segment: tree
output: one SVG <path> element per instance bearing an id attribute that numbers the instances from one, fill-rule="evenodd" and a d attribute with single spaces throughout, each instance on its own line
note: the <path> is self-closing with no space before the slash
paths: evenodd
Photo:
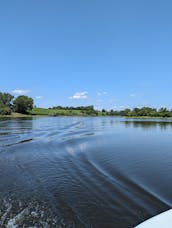
<path id="1" fill-rule="evenodd" d="M 168 109 L 166 108 L 160 108 L 159 111 L 159 116 L 164 117 L 171 117 L 172 115 Z"/>
<path id="2" fill-rule="evenodd" d="M 13 101 L 15 111 L 21 113 L 26 113 L 33 108 L 33 99 L 27 96 L 21 95 L 23 96 L 18 96 L 14 101 L 14 103 Z"/>
<path id="3" fill-rule="evenodd" d="M 128 116 L 131 111 L 129 108 L 127 108 L 125 109 L 121 111 L 120 110 L 120 115 L 124 116 Z"/>
<path id="4" fill-rule="evenodd" d="M 10 115 L 12 111 L 12 101 L 14 97 L 10 94 L 8 93 L 4 93 L 0 92 L 0 115 Z"/>
<path id="5" fill-rule="evenodd" d="M 12 104 L 11 103 L 14 97 L 13 95 L 12 97 L 12 95 L 8 93 L 4 93 L 0 92 L 0 106 L 7 106 L 11 108 Z"/>

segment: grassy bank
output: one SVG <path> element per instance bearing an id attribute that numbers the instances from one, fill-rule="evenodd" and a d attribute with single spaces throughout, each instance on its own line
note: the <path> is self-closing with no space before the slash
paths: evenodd
<path id="1" fill-rule="evenodd" d="M 33 108 L 32 110 L 27 113 L 29 114 L 25 114 L 17 113 L 14 112 L 10 115 L 0 115 L 1 119 L 3 117 L 9 117 L 16 118 L 25 117 L 42 116 L 97 116 L 98 114 L 98 112 L 93 112 L 86 110 L 71 110 L 59 109 L 55 109 L 37 108 Z"/>
<path id="2" fill-rule="evenodd" d="M 172 117 L 164 117 L 158 116 L 160 117 L 154 116 L 120 116 L 123 117 L 134 119 L 172 119 Z"/>
<path id="3" fill-rule="evenodd" d="M 95 116 L 99 113 L 98 112 L 86 110 L 74 110 L 58 109 L 52 109 L 38 108 L 34 108 L 28 113 L 31 115 L 36 115 L 53 116 Z"/>
<path id="4" fill-rule="evenodd" d="M 172 117 L 164 117 L 158 116 L 160 117 L 154 116 L 156 117 L 150 116 L 135 116 L 117 115 L 111 115 L 111 113 L 92 110 L 82 110 L 76 109 L 72 110 L 62 109 L 55 109 L 37 108 L 33 108 L 32 110 L 27 113 L 29 114 L 24 114 L 13 112 L 12 111 L 11 115 L 0 115 L 1 118 L 5 117 L 14 118 L 21 118 L 30 117 L 53 116 L 98 116 L 103 117 L 101 116 L 107 117 L 105 116 L 118 117 L 122 117 L 134 119 L 150 119 L 154 118 L 159 119 L 172 119 Z"/>
<path id="5" fill-rule="evenodd" d="M 18 118 L 23 117 L 21 118 L 27 117 L 31 117 L 33 116 L 28 114 L 24 114 L 13 112 L 12 111 L 11 115 L 0 115 L 1 118 L 5 117 L 3 118 L 9 118 L 7 117 L 12 118 Z"/>

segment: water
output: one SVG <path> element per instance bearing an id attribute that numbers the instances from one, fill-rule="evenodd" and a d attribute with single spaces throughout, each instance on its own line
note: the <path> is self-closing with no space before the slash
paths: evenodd
<path id="1" fill-rule="evenodd" d="M 0 227 L 94 227 L 98 228 L 123 227 L 132 227 L 153 216 L 172 207 L 172 122 L 168 120 L 151 119 L 147 120 L 116 118 L 106 118 L 48 117 L 20 119 L 0 119 Z"/>

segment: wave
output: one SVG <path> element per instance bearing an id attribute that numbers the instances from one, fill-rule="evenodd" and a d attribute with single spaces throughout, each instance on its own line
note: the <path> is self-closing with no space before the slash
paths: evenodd
<path id="1" fill-rule="evenodd" d="M 132 227 L 153 216 L 168 209 L 172 206 L 171 195 L 171 185 L 170 178 L 172 157 L 170 152 L 172 147 L 171 138 L 171 123 L 162 128 L 162 123 L 150 123 L 151 127 L 147 127 L 148 123 L 144 121 L 136 123 L 132 121 L 126 123 L 126 119 L 110 118 L 65 118 L 55 117 L 53 118 L 35 118 L 27 120 L 10 120 L 0 122 L 0 180 L 0 208 L 1 212 L 0 216 L 1 226 L 11 227 L 32 226 L 34 225 L 48 227 Z"/>

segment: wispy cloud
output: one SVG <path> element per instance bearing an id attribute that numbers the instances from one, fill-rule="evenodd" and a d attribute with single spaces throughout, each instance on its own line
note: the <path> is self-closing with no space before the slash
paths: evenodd
<path id="1" fill-rule="evenodd" d="M 87 99 L 88 97 L 88 92 L 84 91 L 82 92 L 77 92 L 72 96 L 68 98 L 72 99 Z"/>
<path id="2" fill-rule="evenodd" d="M 100 91 L 102 92 L 98 91 L 97 94 L 97 96 L 107 95 L 107 92 L 105 91 Z"/>
<path id="3" fill-rule="evenodd" d="M 42 99 L 44 97 L 42 96 L 37 96 L 34 98 L 38 99 Z"/>
<path id="4" fill-rule="evenodd" d="M 137 95 L 133 93 L 129 95 L 131 96 L 129 97 L 135 97 Z"/>
<path id="5" fill-rule="evenodd" d="M 14 89 L 16 90 L 12 90 L 11 92 L 16 95 L 25 95 L 29 93 L 30 91 L 31 90 L 19 89 Z"/>
<path id="6" fill-rule="evenodd" d="M 97 96 L 101 96 L 101 92 L 97 92 Z"/>

